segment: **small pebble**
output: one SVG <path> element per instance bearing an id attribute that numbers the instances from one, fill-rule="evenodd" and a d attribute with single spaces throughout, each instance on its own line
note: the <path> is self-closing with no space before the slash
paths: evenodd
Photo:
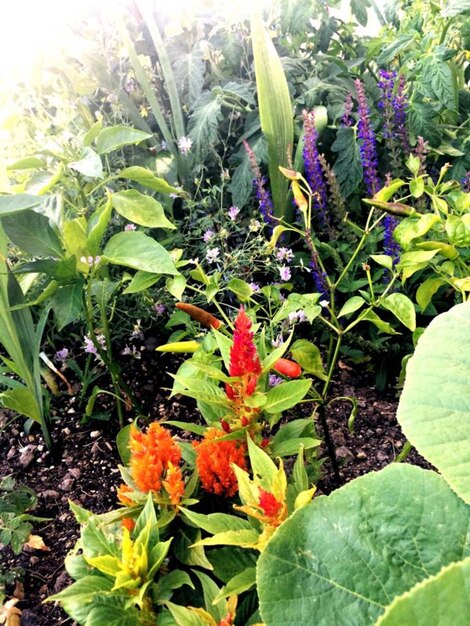
<path id="1" fill-rule="evenodd" d="M 90 434 L 90 438 L 95 439 L 101 435 L 101 432 L 98 430 L 94 431 L 91 431 Z"/>

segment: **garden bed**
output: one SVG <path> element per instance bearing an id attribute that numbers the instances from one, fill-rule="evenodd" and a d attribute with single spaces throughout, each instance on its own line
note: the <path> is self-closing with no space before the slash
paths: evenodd
<path id="1" fill-rule="evenodd" d="M 0 476 L 12 475 L 22 484 L 29 486 L 37 493 L 39 501 L 35 514 L 51 518 L 48 522 L 34 525 L 34 532 L 43 538 L 48 550 L 32 550 L 27 548 L 17 557 L 8 549 L 2 550 L 2 563 L 5 569 L 21 568 L 24 572 L 22 583 L 8 589 L 8 594 L 20 598 L 18 606 L 23 611 L 21 624 L 29 626 L 48 626 L 65 623 L 70 620 L 59 606 L 42 603 L 48 596 L 58 592 L 72 582 L 64 568 L 64 559 L 79 537 L 79 527 L 68 505 L 69 499 L 96 513 L 103 513 L 116 506 L 116 488 L 122 482 L 117 467 L 120 461 L 116 446 L 117 424 L 95 422 L 80 424 L 81 415 L 75 408 L 74 397 L 62 396 L 52 433 L 57 445 L 56 455 L 48 453 L 41 436 L 36 432 L 26 436 L 19 421 L 12 424 L 1 433 L 0 446 L 4 453 L 0 462 Z M 359 406 L 353 433 L 349 432 L 347 424 L 350 411 L 350 402 L 335 403 L 327 416 L 339 460 L 341 485 L 373 470 L 378 470 L 391 463 L 402 450 L 405 439 L 396 420 L 397 399 L 395 390 L 377 393 L 370 375 L 343 368 L 335 385 L 336 395 L 355 397 Z M 176 368 L 170 357 L 153 356 L 147 350 L 142 361 L 134 361 L 135 377 L 126 363 L 127 374 L 136 381 L 146 380 L 142 386 L 134 385 L 136 393 L 150 415 L 156 419 L 188 421 L 194 415 L 192 401 L 185 398 L 168 399 L 168 393 L 159 389 L 170 382 L 166 370 L 174 372 Z M 317 494 L 327 494 L 337 486 L 330 461 L 326 458 Z M 413 450 L 405 461 L 425 468 L 430 465 Z M 0 416 L 0 427 L 12 417 L 3 412 Z M 305 417 L 297 411 L 288 417 Z M 326 453 L 322 446 L 319 456 L 324 457 Z"/>

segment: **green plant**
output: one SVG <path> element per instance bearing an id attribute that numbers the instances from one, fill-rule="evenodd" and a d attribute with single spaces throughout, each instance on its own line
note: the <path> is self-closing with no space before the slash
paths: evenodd
<path id="1" fill-rule="evenodd" d="M 468 415 L 465 385 L 465 363 L 462 357 L 468 344 L 468 333 L 464 332 L 469 319 L 469 304 L 464 303 L 437 317 L 422 336 L 412 359 L 398 411 L 398 417 L 411 441 L 424 455 L 430 454 L 432 461 L 442 474 L 399 464 L 357 479 L 327 497 L 320 498 L 295 514 L 282 525 L 258 561 L 257 577 L 261 615 L 268 626 L 282 623 L 293 624 L 313 616 L 318 623 L 371 624 L 422 624 L 426 618 L 437 624 L 465 623 L 465 616 L 453 611 L 462 605 L 462 586 L 467 578 L 469 547 L 466 527 L 468 518 L 468 443 L 470 436 L 464 417 Z M 288 565 L 281 588 L 273 584 L 281 562 Z M 447 601 L 438 614 L 431 615 L 429 611 L 445 593 Z M 435 364 L 448 363 L 447 375 Z M 295 590 L 308 587 L 311 592 L 299 595 Z M 422 602 L 429 603 L 421 614 Z M 439 393 L 435 386 L 439 376 Z M 445 403 L 456 406 L 448 410 Z"/>

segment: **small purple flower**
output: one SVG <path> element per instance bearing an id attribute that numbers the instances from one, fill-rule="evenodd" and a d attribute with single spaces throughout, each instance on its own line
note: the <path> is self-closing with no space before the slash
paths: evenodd
<path id="1" fill-rule="evenodd" d="M 190 151 L 192 146 L 193 142 L 189 137 L 183 137 L 185 136 L 178 138 L 178 147 L 182 155 L 186 156 Z"/>
<path id="2" fill-rule="evenodd" d="M 209 229 L 203 234 L 203 239 L 205 243 L 207 243 L 212 240 L 215 235 L 215 233 L 213 230 Z"/>
<path id="3" fill-rule="evenodd" d="M 133 330 L 130 336 L 130 339 L 143 339 L 144 337 L 141 327 L 141 321 L 139 318 L 136 323 L 133 327 Z"/>
<path id="4" fill-rule="evenodd" d="M 284 342 L 282 333 L 281 333 L 277 335 L 275 339 L 271 342 L 273 347 L 276 348 L 280 347 Z"/>
<path id="5" fill-rule="evenodd" d="M 294 255 L 291 249 L 285 247 L 281 247 L 276 253 L 276 259 L 281 262 L 282 261 L 286 261 L 288 264 L 294 257 Z"/>
<path id="6" fill-rule="evenodd" d="M 231 221 L 235 221 L 240 211 L 239 207 L 233 206 L 228 210 L 228 216 Z"/>
<path id="7" fill-rule="evenodd" d="M 291 271 L 289 267 L 284 265 L 279 268 L 279 272 L 280 278 L 283 281 L 289 281 L 291 278 Z"/>
<path id="8" fill-rule="evenodd" d="M 206 260 L 210 263 L 215 263 L 219 257 L 220 255 L 220 249 L 217 247 L 213 248 L 209 248 L 207 251 L 206 256 Z"/>
<path id="9" fill-rule="evenodd" d="M 294 312 L 289 313 L 288 318 L 288 320 L 290 324 L 299 323 L 305 322 L 307 319 L 305 312 L 303 310 L 299 310 Z"/>
<path id="10" fill-rule="evenodd" d="M 84 339 L 84 351 L 87 353 L 96 355 L 97 353 L 97 349 L 93 342 L 89 336 L 85 336 Z"/>
<path id="11" fill-rule="evenodd" d="M 269 386 L 272 387 L 276 386 L 282 383 L 283 381 L 284 380 L 280 377 L 274 374 L 270 374 L 269 377 Z"/>
<path id="12" fill-rule="evenodd" d="M 59 361 L 64 362 L 69 358 L 69 349 L 67 348 L 63 348 L 55 353 L 55 359 Z"/>
<path id="13" fill-rule="evenodd" d="M 138 348 L 134 345 L 131 348 L 126 344 L 125 348 L 121 351 L 121 355 L 127 356 L 131 356 L 136 359 L 141 359 L 141 353 Z"/>
<path id="14" fill-rule="evenodd" d="M 250 282 L 249 285 L 252 291 L 253 292 L 255 293 L 260 291 L 260 287 L 257 283 L 253 282 Z"/>
<path id="15" fill-rule="evenodd" d="M 463 190 L 466 193 L 470 193 L 470 171 L 467 171 L 465 175 L 462 179 L 461 182 Z"/>
<path id="16" fill-rule="evenodd" d="M 125 225 L 124 230 L 127 231 L 135 231 L 137 228 L 135 224 L 133 223 L 129 223 Z"/>
<path id="17" fill-rule="evenodd" d="M 378 161 L 376 149 L 375 135 L 370 122 L 370 112 L 363 83 L 359 79 L 355 79 L 355 85 L 358 97 L 359 109 L 358 134 L 360 141 L 359 147 L 364 176 L 364 181 L 369 195 L 373 197 L 380 187 L 380 183 L 378 175 Z"/>
<path id="18" fill-rule="evenodd" d="M 165 305 L 161 303 L 156 303 L 153 308 L 157 316 L 161 316 L 165 313 L 166 309 Z"/>

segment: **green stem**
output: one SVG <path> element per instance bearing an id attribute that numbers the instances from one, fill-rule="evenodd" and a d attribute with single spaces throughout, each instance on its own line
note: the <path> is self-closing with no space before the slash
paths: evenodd
<path id="1" fill-rule="evenodd" d="M 408 456 L 412 449 L 412 446 L 409 441 L 406 441 L 404 445 L 403 449 L 397 456 L 394 461 L 394 462 L 399 463 L 403 462 Z"/>

